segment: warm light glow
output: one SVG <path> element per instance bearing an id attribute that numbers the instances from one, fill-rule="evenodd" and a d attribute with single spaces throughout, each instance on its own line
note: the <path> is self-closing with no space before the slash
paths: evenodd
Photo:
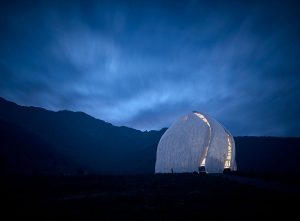
<path id="1" fill-rule="evenodd" d="M 227 137 L 228 147 L 227 157 L 225 163 L 224 168 L 230 168 L 231 164 L 232 152 L 232 146 L 230 137 L 227 133 L 228 139 Z"/>
<path id="2" fill-rule="evenodd" d="M 206 158 L 204 158 L 201 164 L 201 168 L 203 166 L 205 166 L 205 164 Z"/>
<path id="3" fill-rule="evenodd" d="M 211 127 L 209 122 L 205 116 L 199 113 L 195 112 L 193 113 L 198 117 L 203 120 L 203 121 L 209 128 L 209 140 L 207 146 L 206 145 L 205 150 L 204 159 L 202 161 L 200 166 L 203 167 L 201 166 L 205 167 L 206 159 L 208 152 L 208 148 L 210 144 L 211 140 Z"/>
<path id="4" fill-rule="evenodd" d="M 209 122 L 205 116 L 199 113 L 195 112 L 194 114 L 204 121 L 210 128 L 210 123 Z"/>

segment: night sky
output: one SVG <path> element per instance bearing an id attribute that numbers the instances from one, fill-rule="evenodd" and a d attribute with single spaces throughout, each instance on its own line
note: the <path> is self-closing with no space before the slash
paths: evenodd
<path id="1" fill-rule="evenodd" d="M 117 125 L 123 125 L 143 130 L 159 129 L 170 126 L 178 117 L 195 110 L 206 113 L 220 121 L 234 135 L 300 136 L 300 7 L 291 2 L 231 1 L 208 3 L 212 1 L 88 1 L 9 1 L 0 3 L 0 96 L 22 105 L 43 107 L 52 110 L 60 110 L 65 109 L 85 112 L 95 117 Z"/>

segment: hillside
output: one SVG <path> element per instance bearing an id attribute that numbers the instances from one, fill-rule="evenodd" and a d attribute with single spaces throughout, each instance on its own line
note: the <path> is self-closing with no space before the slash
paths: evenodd
<path id="1" fill-rule="evenodd" d="M 71 174 L 150 174 L 154 173 L 156 150 L 159 140 L 165 130 L 144 132 L 126 127 L 118 127 L 104 121 L 96 119 L 82 112 L 62 111 L 55 112 L 35 107 L 24 107 L 0 98 L 0 170 L 2 174 L 58 174 L 62 175 Z M 300 138 L 264 137 L 235 137 L 236 149 L 236 159 L 239 173 L 262 173 L 299 174 L 300 168 L 298 161 L 300 154 Z"/>
<path id="2" fill-rule="evenodd" d="M 96 119 L 82 112 L 63 111 L 55 112 L 33 107 L 23 107 L 0 98 L 0 130 L 6 133 L 1 133 L 0 141 L 1 151 L 1 157 L 5 159 L 2 168 L 6 170 L 13 171 L 16 166 L 20 167 L 28 161 L 32 162 L 36 161 L 40 167 L 47 167 L 48 162 L 43 158 L 51 158 L 52 161 L 60 157 L 59 167 L 64 167 L 64 162 L 71 162 L 71 171 L 78 171 L 92 173 L 110 174 L 137 173 L 153 173 L 155 158 L 155 149 L 159 139 L 163 131 L 155 131 L 143 132 L 126 127 L 117 127 L 101 120 Z M 30 155 L 30 159 L 26 160 L 28 155 Z M 53 172 L 62 173 L 57 170 Z"/>

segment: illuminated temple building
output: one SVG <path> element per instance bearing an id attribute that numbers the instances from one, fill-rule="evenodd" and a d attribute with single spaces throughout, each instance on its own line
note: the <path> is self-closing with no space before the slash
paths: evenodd
<path id="1" fill-rule="evenodd" d="M 236 170 L 235 153 L 235 144 L 232 135 L 216 120 L 199 112 L 194 112 L 182 117 L 177 121 L 164 133 L 159 142 L 157 150 L 155 169 L 155 173 L 173 173 L 196 172 L 219 173 L 230 170 Z"/>

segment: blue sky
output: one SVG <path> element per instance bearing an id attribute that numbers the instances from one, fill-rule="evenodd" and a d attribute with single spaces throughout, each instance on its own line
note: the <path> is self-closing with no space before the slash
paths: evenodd
<path id="1" fill-rule="evenodd" d="M 2 1 L 0 6 L 0 96 L 22 105 L 43 107 L 52 110 L 66 109 L 85 112 L 97 118 L 119 125 L 123 125 L 143 130 L 159 129 L 168 126 L 180 116 L 194 110 L 204 112 L 218 119 L 234 135 L 300 136 L 300 69 L 299 65 L 300 37 L 300 7 L 293 2 L 283 1 L 216 1 L 212 3 L 205 1 L 6 1 Z"/>

